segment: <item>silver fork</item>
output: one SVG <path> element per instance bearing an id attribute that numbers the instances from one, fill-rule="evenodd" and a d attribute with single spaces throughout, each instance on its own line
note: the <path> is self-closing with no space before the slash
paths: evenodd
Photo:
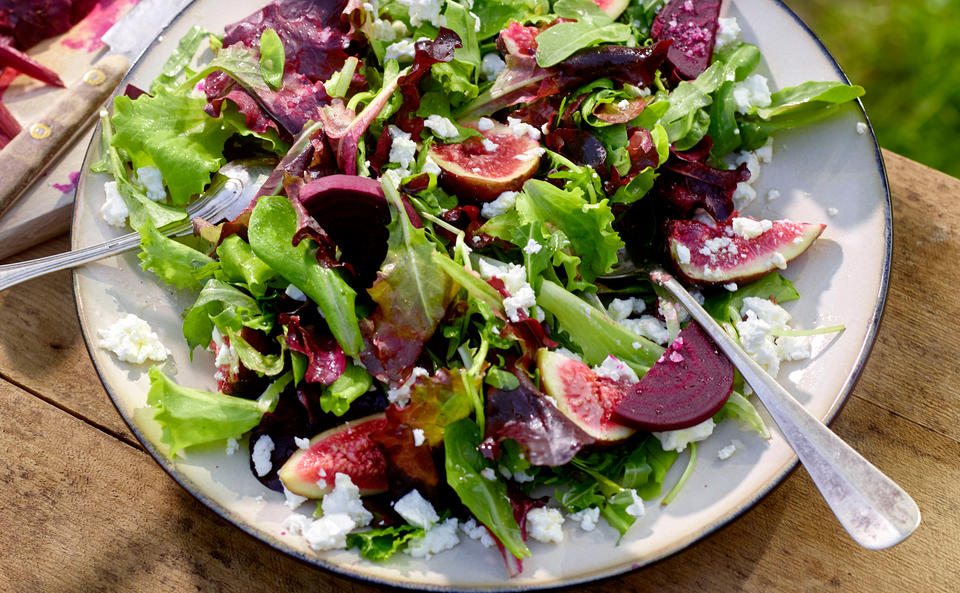
<path id="1" fill-rule="evenodd" d="M 702 327 L 741 373 L 780 428 L 836 517 L 858 544 L 870 549 L 882 549 L 897 544 L 911 534 L 920 523 L 920 512 L 914 500 L 891 479 L 870 463 L 804 408 L 742 349 L 737 341 L 724 330 L 675 279 L 660 269 L 650 272 L 651 279 L 670 293 Z"/>
<path id="2" fill-rule="evenodd" d="M 169 237 L 189 236 L 193 231 L 192 219 L 197 217 L 213 222 L 224 219 L 232 220 L 246 207 L 266 180 L 272 169 L 265 161 L 255 160 L 229 162 L 219 170 L 220 177 L 207 192 L 188 206 L 186 218 L 161 228 L 160 232 Z M 71 268 L 129 251 L 138 247 L 140 243 L 139 233 L 130 233 L 102 243 L 71 251 L 29 261 L 0 265 L 0 291 L 23 282 L 57 271 Z"/>

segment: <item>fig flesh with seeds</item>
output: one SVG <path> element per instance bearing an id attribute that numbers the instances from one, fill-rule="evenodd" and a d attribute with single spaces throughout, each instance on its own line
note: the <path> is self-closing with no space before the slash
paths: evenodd
<path id="1" fill-rule="evenodd" d="M 384 414 L 376 414 L 327 430 L 312 438 L 308 448 L 295 451 L 278 472 L 279 478 L 287 489 L 292 493 L 310 498 L 319 498 L 333 490 L 337 473 L 347 474 L 363 495 L 379 493 L 387 490 L 386 462 L 378 444 L 368 436 L 385 428 L 388 422 Z"/>
<path id="2" fill-rule="evenodd" d="M 677 338 L 648 372 L 630 388 L 612 412 L 612 419 L 638 430 L 651 431 L 677 430 L 697 425 L 714 415 L 725 403 L 733 389 L 734 367 L 728 358 L 720 351 L 696 322 L 691 322 L 682 330 Z"/>
<path id="3" fill-rule="evenodd" d="M 517 133 L 509 126 L 494 122 L 490 129 L 480 130 L 475 122 L 462 125 L 479 130 L 483 137 L 472 137 L 461 143 L 435 144 L 431 146 L 429 154 L 442 171 L 439 181 L 443 188 L 463 199 L 479 202 L 491 202 L 505 191 L 519 191 L 523 185 L 537 170 L 542 152 L 539 141 L 526 132 Z"/>
<path id="4" fill-rule="evenodd" d="M 825 224 L 798 223 L 786 220 L 764 221 L 738 217 L 735 212 L 726 222 L 709 224 L 698 220 L 672 220 L 667 223 L 668 248 L 675 269 L 679 276 L 692 283 L 703 284 L 741 283 L 756 279 L 777 269 L 785 269 L 788 263 L 808 249 L 824 230 Z M 743 223 L 744 231 L 737 222 Z"/>
<path id="5" fill-rule="evenodd" d="M 612 19 L 616 20 L 624 11 L 629 4 L 629 0 L 594 0 L 592 1 Z"/>
<path id="6" fill-rule="evenodd" d="M 623 383 L 599 376 L 586 364 L 542 347 L 537 353 L 537 365 L 540 372 L 543 391 L 552 398 L 557 409 L 570 419 L 589 435 L 600 441 L 618 441 L 631 436 L 636 430 L 611 420 L 611 414 L 626 394 L 626 387 Z"/>

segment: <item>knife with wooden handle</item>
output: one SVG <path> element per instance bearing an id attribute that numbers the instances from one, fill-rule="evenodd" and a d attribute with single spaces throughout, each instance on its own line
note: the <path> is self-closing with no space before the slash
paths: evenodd
<path id="1" fill-rule="evenodd" d="M 192 0 L 142 0 L 103 35 L 102 41 L 110 47 L 110 53 L 96 63 L 47 110 L 43 116 L 27 124 L 0 152 L 0 218 L 57 159 L 59 155 L 88 124 L 94 121 L 96 114 L 114 92 L 122 78 L 153 41 Z"/>

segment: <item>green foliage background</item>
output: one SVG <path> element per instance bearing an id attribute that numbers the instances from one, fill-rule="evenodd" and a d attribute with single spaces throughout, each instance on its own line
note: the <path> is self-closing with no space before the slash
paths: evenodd
<path id="1" fill-rule="evenodd" d="M 804 19 L 834 55 L 852 81 L 865 87 L 868 93 L 862 99 L 881 146 L 960 178 L 960 0 L 784 0 L 787 4 Z"/>

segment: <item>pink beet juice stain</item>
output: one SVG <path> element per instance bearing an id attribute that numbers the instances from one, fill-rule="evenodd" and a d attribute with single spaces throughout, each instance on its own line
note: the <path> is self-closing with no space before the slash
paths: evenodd
<path id="1" fill-rule="evenodd" d="M 79 50 L 84 49 L 88 52 L 93 52 L 102 48 L 104 44 L 101 40 L 102 35 L 132 6 L 139 0 L 101 0 L 86 17 L 74 26 L 61 41 L 61 44 L 72 49 Z"/>
<path id="2" fill-rule="evenodd" d="M 55 183 L 51 186 L 62 193 L 67 194 L 73 192 L 76 188 L 79 177 L 80 171 L 74 171 L 76 172 L 71 172 L 68 176 L 69 183 L 65 184 Z"/>

